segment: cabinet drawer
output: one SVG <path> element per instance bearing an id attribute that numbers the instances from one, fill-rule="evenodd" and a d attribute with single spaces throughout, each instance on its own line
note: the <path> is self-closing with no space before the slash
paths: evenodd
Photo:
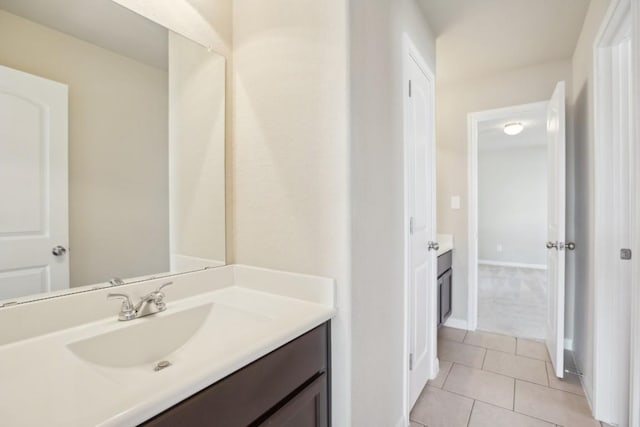
<path id="1" fill-rule="evenodd" d="M 286 402 L 282 407 L 278 409 L 263 422 L 258 425 L 261 427 L 328 427 L 327 398 L 327 374 L 323 373 L 313 380 L 293 397 Z"/>
<path id="2" fill-rule="evenodd" d="M 452 267 L 452 251 L 448 251 L 438 257 L 437 266 L 437 277 L 439 277 L 446 271 Z"/>

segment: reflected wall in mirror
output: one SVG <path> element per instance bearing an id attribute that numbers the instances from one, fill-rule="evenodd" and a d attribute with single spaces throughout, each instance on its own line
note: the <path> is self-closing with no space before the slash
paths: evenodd
<path id="1" fill-rule="evenodd" d="M 0 302 L 31 300 L 46 292 L 68 293 L 88 285 L 105 284 L 117 276 L 127 282 L 223 265 L 225 261 L 224 151 L 225 125 L 225 58 L 109 0 L 0 0 Z"/>

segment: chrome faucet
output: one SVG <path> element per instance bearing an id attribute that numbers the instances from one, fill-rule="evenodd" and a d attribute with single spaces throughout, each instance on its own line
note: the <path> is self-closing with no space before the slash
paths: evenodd
<path id="1" fill-rule="evenodd" d="M 156 290 L 142 297 L 140 301 L 134 306 L 130 298 L 127 294 L 119 293 L 111 293 L 107 295 L 107 299 L 118 298 L 123 300 L 120 312 L 118 318 L 121 321 L 128 321 L 160 312 L 165 311 L 167 307 L 164 301 L 165 295 L 162 289 L 173 284 L 173 282 L 169 282 L 162 285 Z"/>

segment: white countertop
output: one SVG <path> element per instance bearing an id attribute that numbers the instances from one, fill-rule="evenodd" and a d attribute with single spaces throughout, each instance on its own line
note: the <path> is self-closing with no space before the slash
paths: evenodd
<path id="1" fill-rule="evenodd" d="M 236 283 L 176 300 L 171 298 L 171 289 L 166 290 L 167 311 L 127 322 L 117 322 L 117 310 L 111 317 L 24 339 L 0 346 L 0 411 L 2 426 L 113 426 L 136 425 L 152 417 L 330 319 L 334 315 L 333 280 L 294 275 L 247 267 L 231 266 Z M 204 305 L 212 306 L 206 325 L 200 328 L 183 346 L 167 357 L 174 365 L 159 372 L 154 372 L 151 365 L 117 368 L 94 364 L 80 358 L 69 349 L 69 344 L 130 326 L 140 322 L 149 322 Z M 227 310 L 243 320 L 215 323 L 215 313 Z M 176 277 L 174 287 L 180 286 Z"/>
<path id="2" fill-rule="evenodd" d="M 445 234 L 438 234 L 437 236 L 437 240 L 439 244 L 439 249 L 437 252 L 437 256 L 443 255 L 444 254 L 449 251 L 453 250 L 454 247 L 453 242 L 453 235 Z"/>

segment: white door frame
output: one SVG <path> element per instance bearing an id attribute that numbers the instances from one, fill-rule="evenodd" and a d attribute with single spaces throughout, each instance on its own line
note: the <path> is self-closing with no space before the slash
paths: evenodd
<path id="1" fill-rule="evenodd" d="M 636 219 L 632 238 L 632 249 L 635 256 L 632 265 L 632 301 L 631 318 L 632 322 L 631 329 L 631 348 L 630 403 L 630 427 L 640 427 L 640 287 L 640 126 L 635 126 L 632 135 L 633 140 L 632 151 L 633 164 L 632 171 L 632 195 L 634 194 L 632 206 L 632 218 Z M 631 112 L 634 124 L 640 123 L 640 57 L 638 53 L 640 44 L 640 6 L 637 1 L 632 3 L 632 45 L 634 53 L 632 60 L 632 99 Z"/>
<path id="2" fill-rule="evenodd" d="M 619 256 L 620 244 L 614 237 L 616 214 L 610 207 L 615 201 L 611 190 L 615 185 L 613 173 L 616 169 L 615 150 L 611 145 L 618 137 L 621 127 L 621 123 L 614 123 L 614 110 L 622 117 L 627 115 L 631 118 L 626 129 L 630 136 L 627 147 L 631 159 L 629 171 L 631 176 L 629 194 L 639 194 L 640 151 L 638 147 L 638 129 L 633 125 L 638 119 L 638 84 L 640 77 L 637 55 L 631 54 L 634 63 L 628 76 L 631 81 L 631 101 L 624 102 L 615 95 L 614 76 L 618 75 L 621 69 L 613 47 L 622 39 L 630 38 L 633 52 L 638 52 L 637 40 L 639 8 L 637 2 L 629 0 L 613 0 L 608 10 L 594 43 L 594 95 L 595 149 L 594 155 L 595 183 L 594 203 L 595 207 L 594 242 L 594 286 L 593 395 L 592 400 L 594 415 L 597 419 L 627 425 L 628 420 L 621 419 L 619 403 L 626 400 L 626 390 L 621 382 L 626 381 L 627 375 L 611 380 L 615 367 L 623 364 L 629 367 L 629 407 L 631 426 L 640 426 L 640 350 L 640 315 L 638 308 L 640 304 L 640 263 L 638 259 L 640 239 L 637 197 L 631 197 L 631 218 L 635 218 L 632 235 L 633 260 L 631 266 L 631 289 L 623 288 Z M 629 320 L 629 335 L 611 333 Z"/>
<path id="3" fill-rule="evenodd" d="M 485 121 L 503 119 L 509 119 L 516 115 L 529 114 L 533 113 L 546 115 L 548 101 L 539 102 L 469 113 L 467 119 L 468 141 L 468 163 L 467 167 L 468 173 L 468 236 L 468 289 L 467 328 L 472 331 L 477 329 L 478 313 L 478 264 L 479 260 L 478 249 L 478 151 L 479 139 L 478 128 L 480 123 Z"/>
<path id="4" fill-rule="evenodd" d="M 404 119 L 403 128 L 404 135 L 403 142 L 404 198 L 403 215 L 404 229 L 403 233 L 404 247 L 404 284 L 403 288 L 404 296 L 404 352 L 403 374 L 404 387 L 403 391 L 404 417 L 401 421 L 402 425 L 408 425 L 410 416 L 410 371 L 409 360 L 411 349 L 411 338 L 410 297 L 411 293 L 410 284 L 410 278 L 411 256 L 410 247 L 409 186 L 409 151 L 407 147 L 408 123 L 406 119 L 409 108 L 409 98 L 403 95 L 403 115 Z M 430 87 L 430 96 L 431 110 L 433 114 L 432 123 L 434 124 L 431 137 L 433 138 L 433 153 L 435 157 L 435 75 L 410 38 L 405 34 L 403 42 L 403 82 L 409 82 L 410 76 L 408 61 L 413 60 L 427 77 Z M 431 378 L 435 377 L 439 369 L 439 362 L 437 356 L 437 302 L 437 279 L 434 278 L 431 294 L 433 315 L 431 317 L 432 323 L 429 327 L 433 335 L 429 345 L 432 364 Z M 436 172 L 435 166 L 431 173 L 432 180 L 435 186 Z M 411 89 L 409 87 L 403 88 L 403 93 Z M 436 207 L 434 203 L 433 209 L 435 218 Z"/>

